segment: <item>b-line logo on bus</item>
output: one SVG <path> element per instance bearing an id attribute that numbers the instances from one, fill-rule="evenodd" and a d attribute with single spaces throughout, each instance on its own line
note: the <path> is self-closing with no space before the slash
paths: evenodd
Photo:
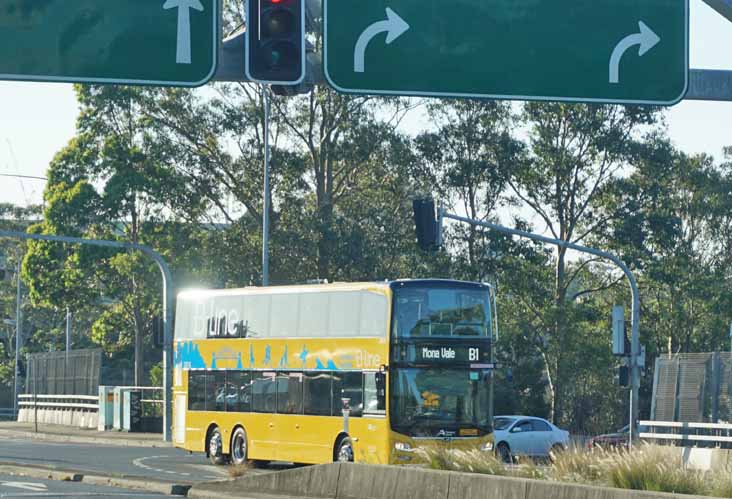
<path id="1" fill-rule="evenodd" d="M 336 350 L 304 344 L 301 351 L 292 354 L 287 344 L 274 345 L 262 342 L 252 343 L 240 350 L 235 347 L 227 346 L 214 348 L 205 342 L 200 343 L 194 339 L 177 343 L 174 358 L 174 365 L 190 369 L 262 368 L 288 369 L 295 366 L 305 369 L 327 370 L 352 369 L 379 369 L 384 362 L 379 354 L 360 348 L 343 348 Z M 318 356 L 311 354 L 311 349 L 318 352 Z"/>

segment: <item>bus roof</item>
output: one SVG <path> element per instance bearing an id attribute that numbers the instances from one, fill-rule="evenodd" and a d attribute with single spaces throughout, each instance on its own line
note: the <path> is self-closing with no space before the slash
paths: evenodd
<path id="1" fill-rule="evenodd" d="M 287 285 L 262 287 L 258 286 L 251 286 L 240 288 L 217 289 L 195 288 L 184 289 L 178 293 L 178 297 L 182 298 L 208 296 L 226 296 L 246 294 L 274 294 L 298 292 L 314 292 L 328 290 L 358 291 L 363 290 L 382 290 L 401 286 L 424 286 L 433 285 L 444 286 L 457 285 L 461 287 L 490 287 L 486 284 L 467 281 L 428 278 L 424 279 L 399 279 L 390 281 L 343 282 Z"/>

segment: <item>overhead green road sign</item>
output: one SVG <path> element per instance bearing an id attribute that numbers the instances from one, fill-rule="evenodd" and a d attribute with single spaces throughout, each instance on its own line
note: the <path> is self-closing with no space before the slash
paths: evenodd
<path id="1" fill-rule="evenodd" d="M 219 38 L 219 0 L 1 0 L 0 5 L 0 79 L 15 80 L 184 86 L 199 86 L 210 80 L 215 73 Z"/>
<path id="2" fill-rule="evenodd" d="M 686 94 L 688 77 L 688 0 L 324 0 L 324 72 L 329 85 L 342 92 L 400 95 L 473 97 L 667 105 L 677 103 Z"/>

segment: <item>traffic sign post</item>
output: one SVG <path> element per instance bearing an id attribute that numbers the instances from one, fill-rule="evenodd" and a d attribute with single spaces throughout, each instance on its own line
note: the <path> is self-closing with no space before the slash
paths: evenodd
<path id="1" fill-rule="evenodd" d="M 461 0 L 430 0 L 423 2 L 400 0 L 324 0 L 324 70 L 327 81 L 337 90 L 349 93 L 567 101 L 638 104 L 672 105 L 685 97 L 688 81 L 688 0 L 499 0 L 484 2 Z"/>
<path id="2" fill-rule="evenodd" d="M 0 79 L 9 80 L 180 86 L 199 86 L 209 81 L 215 75 L 219 40 L 219 0 L 3 0 L 0 10 Z"/>

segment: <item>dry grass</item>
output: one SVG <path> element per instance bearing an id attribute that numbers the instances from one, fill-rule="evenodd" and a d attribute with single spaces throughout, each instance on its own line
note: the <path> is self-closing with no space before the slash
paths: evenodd
<path id="1" fill-rule="evenodd" d="M 230 477 L 235 478 L 243 476 L 251 470 L 255 468 L 255 467 L 251 461 L 246 461 L 245 463 L 236 465 L 233 464 L 226 467 L 226 470 Z"/>
<path id="2" fill-rule="evenodd" d="M 492 454 L 478 451 L 466 451 L 435 449 L 420 451 L 423 459 L 430 468 L 447 470 L 559 481 L 637 490 L 718 496 L 732 498 L 732 477 L 723 472 L 704 472 L 686 469 L 682 465 L 681 455 L 678 448 L 648 445 L 640 445 L 631 450 L 597 450 L 590 452 L 579 450 L 570 450 L 558 455 L 551 466 L 539 466 L 530 462 L 516 466 L 506 466 Z"/>

